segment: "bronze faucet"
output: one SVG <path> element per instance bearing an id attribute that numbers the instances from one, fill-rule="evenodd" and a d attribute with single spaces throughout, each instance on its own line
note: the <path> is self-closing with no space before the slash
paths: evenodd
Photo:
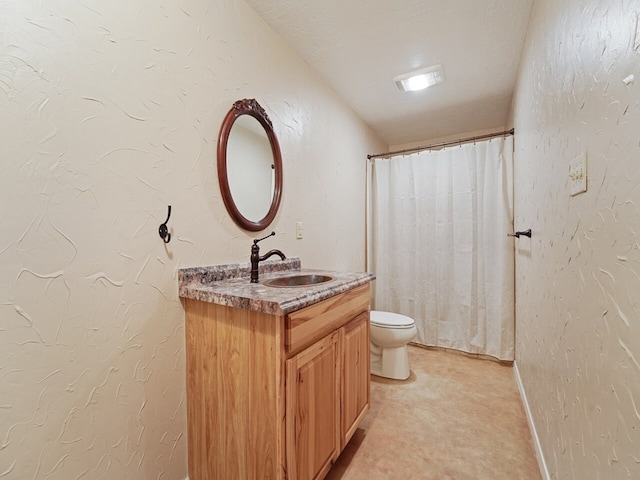
<path id="1" fill-rule="evenodd" d="M 272 256 L 276 255 L 280 256 L 281 260 L 285 260 L 286 258 L 284 254 L 279 250 L 275 249 L 271 250 L 261 257 L 259 254 L 259 249 L 258 242 L 275 235 L 275 230 L 271 234 L 267 236 L 260 239 L 254 239 L 253 244 L 251 248 L 251 278 L 250 283 L 258 283 L 259 279 L 259 262 L 266 260 Z"/>

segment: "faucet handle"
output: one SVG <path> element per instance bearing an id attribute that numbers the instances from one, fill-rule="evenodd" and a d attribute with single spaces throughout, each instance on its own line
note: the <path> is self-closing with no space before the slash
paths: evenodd
<path id="1" fill-rule="evenodd" d="M 274 236 L 276 235 L 275 231 L 272 231 L 271 234 L 268 235 L 264 237 L 259 239 L 255 239 L 253 240 L 253 244 L 256 245 L 261 241 L 272 236 Z"/>

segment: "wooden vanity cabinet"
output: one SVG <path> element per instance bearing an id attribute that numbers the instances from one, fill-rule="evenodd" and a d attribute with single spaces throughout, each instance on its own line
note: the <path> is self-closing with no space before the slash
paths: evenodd
<path id="1" fill-rule="evenodd" d="M 342 337 L 341 343 L 342 347 L 341 357 L 342 361 L 341 384 L 341 449 L 343 449 L 351 438 L 368 410 L 370 399 L 370 349 L 369 326 L 369 311 L 362 313 L 340 330 Z"/>
<path id="2" fill-rule="evenodd" d="M 263 480 L 321 480 L 327 473 L 367 412 L 369 404 L 369 286 L 366 284 L 283 316 L 272 315 L 186 299 L 187 396 L 189 475 L 190 480 Z"/>
<path id="3" fill-rule="evenodd" d="M 288 478 L 300 480 L 310 480 L 324 477 L 340 453 L 340 361 L 338 343 L 339 336 L 336 332 L 325 337 L 286 361 L 286 458 Z"/>

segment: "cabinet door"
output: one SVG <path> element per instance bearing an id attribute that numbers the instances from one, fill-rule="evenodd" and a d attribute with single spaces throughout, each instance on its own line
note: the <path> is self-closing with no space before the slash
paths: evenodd
<path id="1" fill-rule="evenodd" d="M 323 479 L 340 452 L 339 398 L 340 394 L 338 346 L 339 332 L 335 332 L 315 343 L 286 362 L 286 433 L 287 475 L 289 480 L 310 480 Z"/>
<path id="2" fill-rule="evenodd" d="M 370 396 L 370 359 L 369 328 L 369 312 L 364 312 L 340 330 L 342 334 L 341 344 L 342 348 L 341 402 L 341 450 L 350 439 L 369 408 Z"/>

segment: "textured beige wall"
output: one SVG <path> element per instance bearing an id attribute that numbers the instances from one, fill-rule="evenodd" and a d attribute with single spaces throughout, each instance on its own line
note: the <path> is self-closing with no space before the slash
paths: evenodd
<path id="1" fill-rule="evenodd" d="M 371 132 L 241 0 L 49 1 L 43 2 L 0 0 L 0 160 L 0 189 L 0 479 L 183 479 L 186 475 L 185 392 L 183 310 L 176 291 L 178 267 L 248 261 L 252 236 L 241 230 L 227 216 L 220 197 L 215 170 L 215 146 L 220 123 L 235 99 L 257 98 L 272 119 L 283 150 L 285 183 L 282 209 L 272 227 L 279 235 L 263 243 L 265 248 L 280 248 L 307 266 L 346 270 L 364 270 L 364 210 L 366 154 L 386 148 Z M 172 242 L 165 247 L 157 233 L 170 203 Z M 304 221 L 305 239 L 295 241 L 295 221 Z"/>
<path id="2" fill-rule="evenodd" d="M 533 228 L 533 239 L 519 239 L 516 250 L 517 364 L 550 476 L 554 479 L 592 479 L 613 480 L 640 477 L 640 63 L 640 4 L 634 0 L 537 0 L 535 5 L 521 66 L 515 101 L 515 195 L 516 229 Z M 588 156 L 588 192 L 574 197 L 569 196 L 569 161 L 586 151 Z M 627 85 L 622 81 L 633 73 L 636 82 Z"/>

